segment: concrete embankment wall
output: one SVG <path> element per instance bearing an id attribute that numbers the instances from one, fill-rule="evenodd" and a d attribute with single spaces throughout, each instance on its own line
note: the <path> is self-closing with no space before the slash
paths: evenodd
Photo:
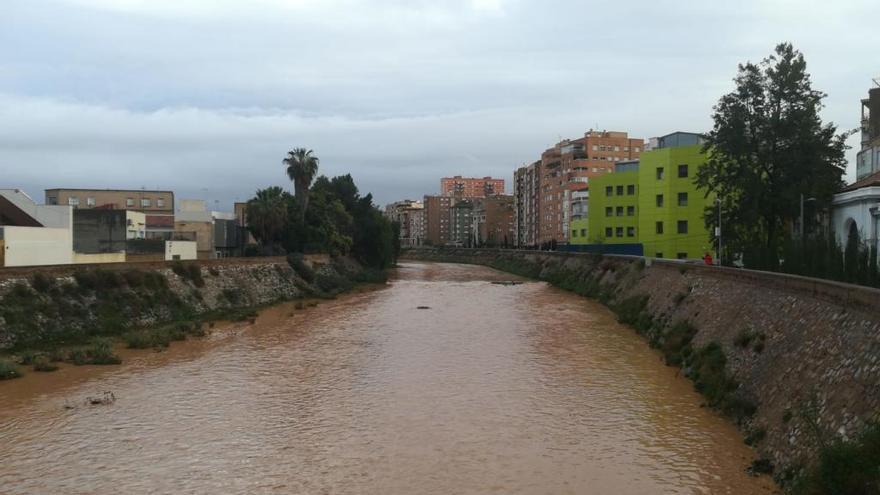
<path id="1" fill-rule="evenodd" d="M 315 274 L 307 281 L 281 257 L 241 258 L 180 262 L 149 262 L 0 269 L 0 350 L 79 342 L 93 335 L 115 335 L 131 329 L 187 318 L 195 319 L 207 313 L 263 305 L 313 294 L 325 294 L 346 288 L 363 268 L 355 262 L 345 258 L 308 261 Z"/>
<path id="2" fill-rule="evenodd" d="M 637 258 L 631 257 L 501 250 L 440 249 L 413 249 L 404 253 L 403 259 L 481 264 L 549 280 L 560 272 L 599 282 L 601 299 L 611 306 L 635 297 L 647 297 L 646 310 L 655 321 L 667 327 L 685 320 L 696 328 L 692 346 L 697 349 L 716 341 L 725 352 L 727 369 L 738 384 L 736 394 L 754 401 L 756 413 L 739 424 L 746 435 L 751 436 L 761 456 L 775 463 L 777 476 L 814 462 L 819 443 L 840 436 L 852 439 L 867 423 L 880 420 L 880 290 L 786 275 Z"/>

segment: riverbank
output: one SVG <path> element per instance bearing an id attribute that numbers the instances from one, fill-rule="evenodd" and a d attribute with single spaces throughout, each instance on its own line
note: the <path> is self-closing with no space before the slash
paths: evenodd
<path id="1" fill-rule="evenodd" d="M 167 263 L 139 263 L 85 267 L 53 267 L 0 271 L 0 378 L 15 378 L 28 368 L 34 371 L 55 371 L 59 363 L 108 365 L 119 363 L 118 343 L 132 349 L 165 348 L 172 342 L 203 336 L 215 320 L 253 320 L 256 309 L 286 301 L 309 298 L 332 298 L 360 283 L 385 281 L 383 273 L 367 269 L 349 258 L 305 257 L 294 255 L 288 258 L 253 258 Z"/>
<path id="2" fill-rule="evenodd" d="M 794 277 L 674 263 L 649 263 L 639 258 L 503 250 L 419 249 L 404 252 L 404 259 L 479 264 L 551 283 L 604 303 L 662 353 L 668 364 L 682 367 L 709 404 L 735 420 L 748 443 L 755 446 L 764 459 L 754 466 L 760 470 L 773 469 L 775 478 L 785 484 L 804 475 L 816 463 L 821 447 L 856 438 L 877 419 L 880 408 L 880 316 L 874 307 L 880 291 Z"/>

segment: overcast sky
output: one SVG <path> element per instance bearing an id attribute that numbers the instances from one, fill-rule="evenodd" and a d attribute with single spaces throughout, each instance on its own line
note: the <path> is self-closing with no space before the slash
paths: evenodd
<path id="1" fill-rule="evenodd" d="M 224 209 L 268 185 L 288 185 L 281 162 L 288 148 L 311 147 L 321 159 L 321 174 L 351 173 L 363 192 L 371 191 L 380 203 L 437 192 L 441 175 L 498 176 L 510 181 L 514 168 L 539 157 L 541 151 L 562 137 L 579 137 L 590 128 L 627 131 L 642 139 L 678 130 L 709 130 L 712 105 L 731 88 L 738 62 L 762 60 L 781 41 L 792 41 L 806 56 L 815 87 L 828 93 L 823 117 L 846 129 L 856 128 L 872 77 L 880 76 L 880 30 L 876 26 L 877 0 L 790 0 L 596 2 L 576 0 L 3 0 L 0 12 L 0 187 L 21 187 L 41 202 L 43 189 L 55 187 L 172 188 L 179 198 L 203 198 Z"/>

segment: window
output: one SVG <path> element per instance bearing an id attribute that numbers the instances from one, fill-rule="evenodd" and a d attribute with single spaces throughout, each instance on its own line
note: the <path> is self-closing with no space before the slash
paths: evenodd
<path id="1" fill-rule="evenodd" d="M 687 234 L 688 232 L 688 222 L 685 220 L 679 220 L 677 223 L 677 233 L 680 234 Z"/>
<path id="2" fill-rule="evenodd" d="M 96 206 L 96 198 L 94 197 L 87 197 L 87 206 Z"/>
<path id="3" fill-rule="evenodd" d="M 624 151 L 629 151 L 629 147 L 627 146 L 625 146 L 624 149 Z"/>
<path id="4" fill-rule="evenodd" d="M 157 199 L 156 204 L 157 207 L 163 207 L 165 206 L 165 202 L 164 199 Z"/>
<path id="5" fill-rule="evenodd" d="M 659 180 L 663 180 L 664 176 L 664 168 L 662 167 L 658 167 L 656 170 L 656 179 Z"/>
<path id="6" fill-rule="evenodd" d="M 151 200 L 149 199 L 141 199 L 141 207 L 150 207 L 151 205 Z"/>
<path id="7" fill-rule="evenodd" d="M 634 147 L 634 152 L 638 153 L 640 152 L 640 148 L 638 147 Z"/>
<path id="8" fill-rule="evenodd" d="M 684 178 L 688 177 L 688 165 L 686 164 L 682 164 L 678 166 L 678 177 L 680 178 Z"/>
<path id="9" fill-rule="evenodd" d="M 584 228 L 580 230 L 580 235 L 581 237 L 585 237 L 587 236 L 586 231 L 587 233 L 587 229 Z"/>
<path id="10" fill-rule="evenodd" d="M 619 152 L 620 151 L 620 147 L 618 146 L 614 146 L 614 150 L 615 152 Z"/>
<path id="11" fill-rule="evenodd" d="M 597 145 L 592 145 L 592 149 L 593 151 L 597 151 L 598 147 Z"/>
<path id="12" fill-rule="evenodd" d="M 655 233 L 658 234 L 663 234 L 664 228 L 663 222 L 661 221 L 657 221 L 655 225 Z"/>
<path id="13" fill-rule="evenodd" d="M 616 237 L 623 237 L 623 227 L 617 227 L 615 230 Z"/>
<path id="14" fill-rule="evenodd" d="M 126 201 L 126 206 L 129 207 L 133 207 L 135 204 L 135 202 L 133 198 L 127 198 Z"/>
<path id="15" fill-rule="evenodd" d="M 663 207 L 664 203 L 664 198 L 663 194 L 660 194 L 656 195 L 656 206 L 659 207 Z"/>
<path id="16" fill-rule="evenodd" d="M 624 212 L 624 210 L 622 206 L 618 206 L 617 208 L 616 206 L 616 216 L 620 217 L 623 216 Z"/>
<path id="17" fill-rule="evenodd" d="M 605 237 L 608 238 L 612 237 L 613 233 L 612 232 L 612 228 L 610 227 L 606 227 L 605 232 Z"/>
<path id="18" fill-rule="evenodd" d="M 661 252 L 657 252 L 656 254 L 655 252 L 655 257 L 658 258 L 663 258 L 663 253 Z"/>
<path id="19" fill-rule="evenodd" d="M 79 204 L 79 198 L 74 196 L 68 198 L 68 205 L 71 206 L 78 206 Z"/>
<path id="20" fill-rule="evenodd" d="M 678 253 L 677 253 L 676 257 L 681 260 L 686 259 L 687 259 L 687 253 L 685 252 L 680 252 Z"/>
<path id="21" fill-rule="evenodd" d="M 606 217 L 612 217 L 613 215 L 613 208 L 611 207 L 606 207 L 605 210 Z"/>
<path id="22" fill-rule="evenodd" d="M 634 195 L 635 193 L 635 185 L 628 185 L 627 188 L 627 195 Z"/>
<path id="23" fill-rule="evenodd" d="M 606 196 L 612 196 L 613 194 L 613 187 L 611 186 L 606 186 Z"/>
<path id="24" fill-rule="evenodd" d="M 58 200 L 57 197 L 48 197 L 47 200 L 47 204 L 50 205 L 56 205 L 58 204 Z"/>
<path id="25" fill-rule="evenodd" d="M 635 227 L 627 227 L 627 237 L 634 237 L 635 235 Z"/>
<path id="26" fill-rule="evenodd" d="M 578 231 L 574 229 L 571 231 L 571 235 L 573 238 L 578 236 L 577 232 Z"/>
<path id="27" fill-rule="evenodd" d="M 627 216 L 634 216 L 635 211 L 635 207 L 633 206 L 627 206 L 626 212 L 627 210 Z"/>
<path id="28" fill-rule="evenodd" d="M 677 197 L 678 201 L 678 206 L 687 206 L 688 204 L 688 194 L 685 192 L 680 192 L 682 193 L 678 193 Z"/>
<path id="29" fill-rule="evenodd" d="M 620 185 L 619 184 L 616 188 L 616 193 L 618 196 L 622 196 L 624 193 L 624 186 Z"/>

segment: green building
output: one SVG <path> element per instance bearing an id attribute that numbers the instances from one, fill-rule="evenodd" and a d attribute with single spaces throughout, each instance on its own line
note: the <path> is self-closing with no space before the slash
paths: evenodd
<path id="1" fill-rule="evenodd" d="M 711 196 L 707 198 L 694 184 L 695 173 L 705 162 L 706 157 L 702 152 L 702 138 L 699 134 L 677 132 L 657 139 L 652 150 L 641 153 L 639 162 L 620 162 L 613 173 L 592 180 L 589 208 L 588 239 L 578 244 L 607 245 L 640 244 L 645 256 L 664 258 L 694 259 L 703 257 L 707 252 L 714 253 L 714 245 L 703 219 L 705 207 L 715 201 Z"/>

